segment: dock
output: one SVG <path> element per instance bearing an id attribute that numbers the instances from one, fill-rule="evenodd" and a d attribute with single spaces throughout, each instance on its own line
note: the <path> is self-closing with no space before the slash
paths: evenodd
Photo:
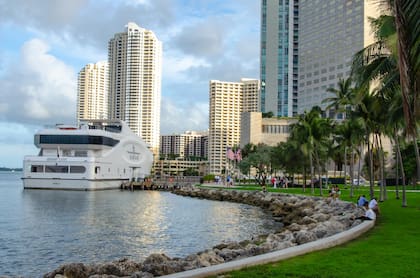
<path id="1" fill-rule="evenodd" d="M 200 183 L 201 177 L 186 177 L 181 176 L 177 177 L 168 177 L 156 179 L 147 178 L 142 181 L 132 181 L 121 184 L 121 189 L 134 191 L 135 190 L 154 190 L 167 191 L 171 191 L 175 189 L 179 189 L 186 186 L 192 186 Z"/>

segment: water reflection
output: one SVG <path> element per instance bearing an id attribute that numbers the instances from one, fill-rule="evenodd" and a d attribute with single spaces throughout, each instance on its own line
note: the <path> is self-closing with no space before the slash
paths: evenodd
<path id="1" fill-rule="evenodd" d="M 181 197 L 167 192 L 139 191 L 135 192 L 121 191 L 78 192 L 70 191 L 22 190 L 19 181 L 11 181 L 7 184 L 0 183 L 0 275 L 19 275 L 37 277 L 57 267 L 62 263 L 75 262 L 100 262 L 114 260 L 123 257 L 139 260 L 155 252 L 163 252 L 172 257 L 182 257 L 211 247 L 223 241 L 237 241 L 247 239 L 256 234 L 261 234 L 280 227 L 259 209 L 245 205 Z"/>

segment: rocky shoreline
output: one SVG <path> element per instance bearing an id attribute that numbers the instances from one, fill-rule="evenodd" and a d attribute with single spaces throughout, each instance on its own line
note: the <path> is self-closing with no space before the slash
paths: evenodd
<path id="1" fill-rule="evenodd" d="M 285 194 L 265 193 L 257 191 L 250 191 L 211 189 L 190 187 L 174 190 L 173 193 L 184 196 L 242 203 L 260 207 L 272 215 L 276 221 L 281 221 L 285 227 L 267 235 L 258 235 L 240 242 L 230 242 L 222 243 L 204 251 L 181 258 L 171 258 L 164 254 L 152 254 L 139 263 L 125 258 L 112 262 L 97 264 L 72 263 L 63 265 L 51 272 L 44 275 L 45 278 L 55 278 L 66 277 L 70 278 L 129 277 L 135 278 L 160 276 L 218 264 L 275 251 L 324 238 L 349 229 L 361 223 L 361 220 L 351 220 L 352 217 L 362 214 L 362 210 L 347 202 L 318 197 Z"/>

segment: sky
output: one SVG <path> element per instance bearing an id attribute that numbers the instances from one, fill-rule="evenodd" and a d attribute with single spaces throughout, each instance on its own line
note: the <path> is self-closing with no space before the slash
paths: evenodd
<path id="1" fill-rule="evenodd" d="M 115 33 L 123 32 L 128 22 L 134 22 L 139 26 L 154 32 L 163 45 L 162 99 L 161 108 L 161 135 L 179 134 L 189 130 L 198 131 L 208 130 L 208 89 L 210 80 L 238 81 L 242 78 L 259 78 L 259 49 L 260 1 L 253 0 L 59 0 L 0 0 L 0 167 L 22 167 L 23 155 L 35 155 L 39 152 L 33 144 L 33 134 L 44 126 L 59 123 L 72 124 L 76 123 L 77 74 L 87 64 L 107 60 L 107 44 Z"/>

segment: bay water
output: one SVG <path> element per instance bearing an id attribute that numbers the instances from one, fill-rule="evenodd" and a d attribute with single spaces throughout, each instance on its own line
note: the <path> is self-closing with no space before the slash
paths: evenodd
<path id="1" fill-rule="evenodd" d="M 256 235 L 268 233 L 279 228 L 281 224 L 277 222 L 258 208 L 242 204 L 189 198 L 175 195 L 169 192 L 147 191 L 128 191 L 112 190 L 88 192 L 82 191 L 36 190 L 23 189 L 20 172 L 0 172 L 0 276 L 42 277 L 42 275 L 57 268 L 61 264 L 74 262 L 97 263 L 127 258 L 134 260 L 141 260 L 153 253 L 164 253 L 171 257 L 183 257 L 209 248 L 222 242 L 246 240 Z"/>

